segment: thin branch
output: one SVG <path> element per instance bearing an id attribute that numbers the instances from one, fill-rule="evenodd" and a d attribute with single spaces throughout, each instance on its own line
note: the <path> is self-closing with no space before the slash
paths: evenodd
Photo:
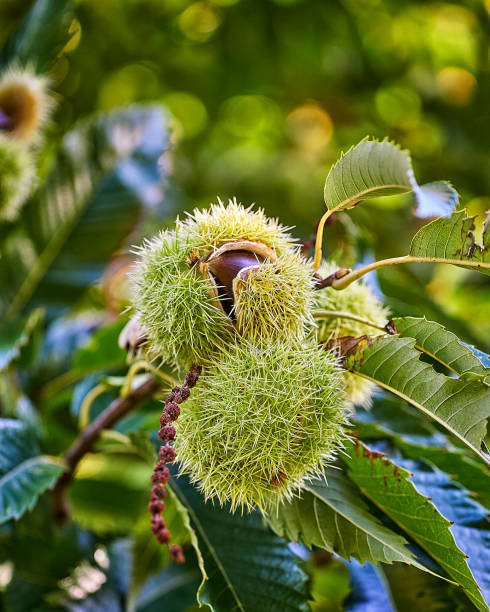
<path id="1" fill-rule="evenodd" d="M 482 268 L 487 269 L 488 265 L 483 262 L 433 257 L 418 257 L 407 255 L 378 261 L 374 262 L 333 280 L 330 286 L 335 289 L 340 290 L 344 289 L 352 283 L 371 271 L 381 268 L 397 264 L 416 263 L 441 263 L 453 265 L 473 267 L 477 269 Z"/>
<path id="2" fill-rule="evenodd" d="M 53 490 L 53 509 L 56 521 L 61 524 L 65 522 L 70 514 L 66 498 L 66 489 L 73 479 L 75 470 L 80 461 L 91 449 L 100 436 L 102 431 L 110 428 L 139 404 L 149 398 L 156 392 L 161 389 L 162 383 L 156 380 L 152 376 L 148 376 L 142 383 L 125 397 L 121 397 L 113 401 L 78 437 L 66 453 L 64 459 L 68 469 L 59 478 Z"/>
<path id="3" fill-rule="evenodd" d="M 333 286 L 334 281 L 338 280 L 351 273 L 351 269 L 339 269 L 324 279 L 319 274 L 315 273 L 314 278 L 315 276 L 315 281 L 314 290 L 320 290 L 327 287 Z"/>
<path id="4" fill-rule="evenodd" d="M 366 318 L 361 317 L 351 313 L 338 311 L 322 310 L 315 310 L 313 314 L 315 319 L 320 320 L 328 318 L 338 318 L 352 320 L 377 329 L 386 332 L 386 327 L 381 326 Z"/>

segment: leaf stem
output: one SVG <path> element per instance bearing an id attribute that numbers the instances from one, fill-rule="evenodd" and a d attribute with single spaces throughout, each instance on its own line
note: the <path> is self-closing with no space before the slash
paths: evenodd
<path id="1" fill-rule="evenodd" d="M 356 315 L 351 313 L 338 311 L 322 310 L 316 310 L 313 314 L 314 318 L 320 320 L 327 318 L 338 318 L 352 320 L 372 327 L 382 331 L 386 333 L 386 328 L 382 326 L 378 325 L 370 320 Z"/>
<path id="2" fill-rule="evenodd" d="M 351 272 L 343 277 L 333 280 L 331 287 L 338 290 L 344 289 L 352 283 L 371 271 L 385 267 L 398 264 L 415 263 L 440 263 L 486 269 L 490 268 L 490 264 L 485 264 L 485 262 L 473 261 L 469 261 L 458 259 L 453 259 L 434 257 L 419 257 L 407 255 L 405 256 L 391 258 L 374 262 Z"/>
<path id="3" fill-rule="evenodd" d="M 324 227 L 327 220 L 340 206 L 334 208 L 326 211 L 319 221 L 317 229 L 315 246 L 314 263 L 314 271 L 318 270 L 321 264 L 322 256 L 322 248 Z"/>
<path id="4" fill-rule="evenodd" d="M 79 430 L 85 429 L 88 425 L 90 421 L 90 409 L 95 399 L 103 393 L 108 389 L 107 385 L 103 384 L 98 384 L 89 391 L 84 398 L 81 405 L 78 424 Z"/>
<path id="5" fill-rule="evenodd" d="M 127 373 L 126 380 L 121 390 L 121 396 L 124 397 L 128 395 L 131 391 L 132 383 L 135 376 L 140 370 L 146 370 L 169 383 L 172 386 L 176 386 L 177 382 L 174 378 L 151 365 L 146 360 L 140 360 L 132 364 Z"/>

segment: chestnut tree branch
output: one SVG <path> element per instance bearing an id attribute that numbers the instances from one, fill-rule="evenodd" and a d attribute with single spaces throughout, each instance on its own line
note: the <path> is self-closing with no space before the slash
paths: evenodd
<path id="1" fill-rule="evenodd" d="M 460 259 L 453 259 L 441 257 L 426 257 L 406 255 L 406 256 L 391 258 L 374 262 L 350 272 L 346 274 L 342 272 L 341 276 L 336 276 L 329 285 L 334 289 L 340 290 L 344 289 L 352 283 L 371 271 L 393 265 L 411 263 L 439 263 L 450 264 L 459 266 L 472 267 L 478 269 L 489 269 L 489 264 L 485 262 Z M 339 274 L 338 270 L 335 274 Z"/>
<path id="2" fill-rule="evenodd" d="M 66 498 L 66 489 L 73 479 L 75 470 L 80 461 L 91 449 L 100 436 L 102 431 L 110 428 L 139 404 L 149 398 L 162 387 L 162 383 L 150 375 L 137 387 L 124 397 L 117 398 L 85 429 L 81 433 L 68 450 L 64 457 L 67 469 L 59 478 L 52 492 L 53 498 L 53 510 L 56 521 L 60 524 L 64 523 L 70 514 Z"/>

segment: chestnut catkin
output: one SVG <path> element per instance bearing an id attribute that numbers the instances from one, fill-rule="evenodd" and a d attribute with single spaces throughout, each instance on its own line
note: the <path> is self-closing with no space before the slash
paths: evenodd
<path id="1" fill-rule="evenodd" d="M 187 374 L 182 387 L 175 387 L 166 398 L 160 422 L 161 428 L 157 437 L 166 443 L 159 450 L 159 460 L 154 469 L 151 479 L 153 485 L 148 506 L 148 510 L 151 515 L 151 530 L 159 543 L 169 544 L 171 535 L 161 515 L 165 507 L 163 500 L 166 496 L 164 485 L 170 480 L 170 471 L 165 464 L 174 462 L 176 455 L 175 449 L 168 443 L 175 438 L 175 428 L 169 424 L 176 420 L 180 411 L 178 404 L 186 400 L 190 394 L 190 389 L 196 384 L 202 369 L 200 365 L 193 365 Z M 180 564 L 185 561 L 181 547 L 173 544 L 170 548 L 170 557 Z"/>

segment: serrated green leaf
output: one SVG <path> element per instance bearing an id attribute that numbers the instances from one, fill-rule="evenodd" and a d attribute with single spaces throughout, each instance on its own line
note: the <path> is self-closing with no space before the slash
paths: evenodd
<path id="1" fill-rule="evenodd" d="M 238 610 L 249 612 L 278 611 L 282 612 L 308 610 L 307 576 L 300 568 L 296 558 L 286 543 L 265 528 L 257 511 L 243 516 L 230 513 L 228 506 L 221 509 L 204 502 L 200 493 L 190 485 L 185 477 L 170 480 L 173 489 L 188 511 L 192 522 L 196 529 L 208 579 L 202 583 L 198 593 L 198 601 L 216 612 Z"/>
<path id="2" fill-rule="evenodd" d="M 25 206 L 21 220 L 2 245 L 2 258 L 0 262 L 0 283 L 3 289 L 0 299 L 0 308 L 10 317 L 19 312 L 28 301 L 42 303 L 56 312 L 74 301 L 99 278 L 107 262 L 131 232 L 145 205 L 161 197 L 161 175 L 159 160 L 168 143 L 168 126 L 163 110 L 157 106 L 135 106 L 83 122 L 66 135 L 54 166 L 45 184 Z"/>
<path id="3" fill-rule="evenodd" d="M 432 558 L 436 560 L 456 583 L 462 585 L 467 596 L 478 609 L 484 612 L 489 611 L 467 563 L 465 554 L 459 549 L 449 528 L 451 522 L 442 516 L 430 500 L 419 493 L 413 483 L 408 480 L 411 473 L 359 443 L 347 449 L 348 458 L 342 457 L 348 468 L 349 477 L 356 483 L 365 495 L 419 544 Z"/>
<path id="4" fill-rule="evenodd" d="M 33 68 L 38 72 L 44 72 L 48 71 L 63 49 L 69 41 L 73 34 L 69 29 L 73 18 L 73 8 L 71 0 L 36 0 L 20 27 L 5 43 L 0 52 L 0 67 L 3 69 L 13 64 L 17 66 L 28 66 Z"/>
<path id="5" fill-rule="evenodd" d="M 305 482 L 301 497 L 281 505 L 277 515 L 268 516 L 266 521 L 278 535 L 296 541 L 300 541 L 309 547 L 316 546 L 338 554 L 347 560 L 353 558 L 360 562 L 384 563 L 401 562 L 425 569 L 408 549 L 406 540 L 383 525 L 370 513 L 360 496 L 360 492 L 346 477 L 340 470 L 331 469 L 327 473 L 326 479 L 318 478 Z"/>
<path id="6" fill-rule="evenodd" d="M 359 431 L 358 438 L 364 440 L 369 440 L 381 438 L 389 438 L 397 448 L 401 450 L 405 456 L 411 459 L 424 459 L 450 475 L 452 479 L 459 483 L 472 493 L 476 501 L 490 509 L 490 474 L 484 465 L 470 457 L 466 456 L 465 449 L 454 446 L 442 433 L 436 430 L 431 423 L 425 422 L 404 402 L 395 397 L 375 398 L 370 411 L 357 411 L 353 424 L 355 429 Z"/>
<path id="7" fill-rule="evenodd" d="M 376 276 L 381 290 L 385 297 L 385 302 L 393 312 L 402 313 L 407 316 L 422 317 L 424 316 L 430 320 L 438 321 L 448 329 L 452 330 L 459 338 L 464 337 L 474 344 L 478 344 L 481 340 L 477 333 L 469 328 L 468 324 L 456 317 L 448 313 L 443 304 L 439 304 L 432 296 L 426 283 L 420 275 L 415 273 L 413 266 L 394 265 L 380 269 Z"/>
<path id="8" fill-rule="evenodd" d="M 394 326 L 400 336 L 414 338 L 416 342 L 415 347 L 443 365 L 458 376 L 466 372 L 472 372 L 477 374 L 490 375 L 490 369 L 485 367 L 472 350 L 464 343 L 459 340 L 457 336 L 435 321 L 429 321 L 424 318 L 406 317 L 398 317 L 393 319 Z"/>
<path id="9" fill-rule="evenodd" d="M 413 189 L 408 175 L 411 170 L 411 161 L 408 153 L 387 140 L 381 142 L 365 139 L 344 154 L 340 158 L 331 168 L 327 176 L 324 189 L 324 198 L 328 209 L 349 209 L 360 200 L 387 195 L 409 192 Z"/>
<path id="10" fill-rule="evenodd" d="M 444 260 L 448 263 L 476 270 L 485 274 L 490 274 L 490 232 L 487 231 L 488 219 L 484 226 L 483 244 L 479 245 L 475 242 L 474 229 L 475 229 L 474 216 L 468 216 L 466 209 L 454 212 L 449 218 L 439 218 L 424 226 L 417 232 L 412 240 L 409 255 L 418 258 L 427 258 L 427 262 L 435 259 L 439 261 Z"/>
<path id="11" fill-rule="evenodd" d="M 428 497 L 432 498 L 440 513 L 452 523 L 451 530 L 457 545 L 467 556 L 467 563 L 478 585 L 487 604 L 490 604 L 490 578 L 488 570 L 490 563 L 490 527 L 488 511 L 470 497 L 468 492 L 452 481 L 448 475 L 434 467 L 424 461 L 398 460 L 401 466 L 413 474 L 411 480 L 419 492 Z"/>
<path id="12" fill-rule="evenodd" d="M 423 213 L 429 209 L 438 210 L 438 214 L 449 214 L 458 198 L 457 193 L 448 183 L 441 181 L 419 186 L 415 179 L 409 152 L 386 140 L 380 141 L 365 139 L 344 154 L 340 158 L 331 168 L 327 176 L 324 189 L 324 199 L 329 210 L 343 210 L 351 208 L 360 201 L 377 197 L 413 192 L 418 202 L 418 212 Z"/>
<path id="13" fill-rule="evenodd" d="M 490 369 L 490 355 L 478 349 L 471 345 L 466 343 L 461 343 L 465 346 L 470 350 L 472 351 L 475 356 L 483 365 L 486 369 Z"/>
<path id="14" fill-rule="evenodd" d="M 33 436 L 32 430 L 23 422 L 14 419 L 0 418 L 0 476 L 4 475 L 25 460 L 34 457 L 39 454 L 38 444 L 36 440 Z"/>
<path id="15" fill-rule="evenodd" d="M 18 519 L 29 509 L 33 508 L 40 494 L 54 485 L 58 477 L 64 470 L 64 464 L 59 458 L 47 456 L 38 456 L 24 461 L 3 475 L 0 479 L 0 524 L 13 518 Z"/>
<path id="16" fill-rule="evenodd" d="M 479 450 L 486 431 L 486 422 L 490 414 L 490 388 L 478 380 L 465 380 L 453 379 L 438 373 L 428 364 L 421 361 L 413 339 L 393 336 L 380 336 L 367 343 L 360 343 L 356 350 L 345 358 L 345 368 L 393 393 L 403 399 L 440 424 L 450 433 L 455 436 L 475 452 L 490 466 L 490 460 Z"/>
<path id="17" fill-rule="evenodd" d="M 24 361 L 27 366 L 32 360 L 38 347 L 38 342 L 43 321 L 43 311 L 37 308 L 24 318 L 17 320 L 12 324 L 0 327 L 0 372 L 5 370 L 15 362 L 18 363 Z"/>

